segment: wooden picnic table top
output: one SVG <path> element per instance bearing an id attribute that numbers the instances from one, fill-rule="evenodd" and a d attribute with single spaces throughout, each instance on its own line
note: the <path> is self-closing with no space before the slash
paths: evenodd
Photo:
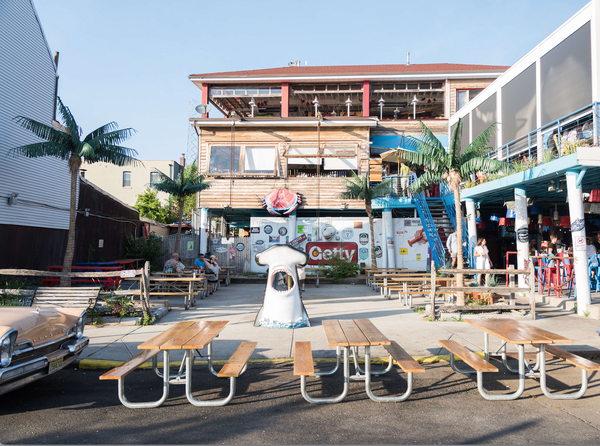
<path id="1" fill-rule="evenodd" d="M 213 321 L 200 320 L 196 321 L 187 321 L 179 322 L 162 333 L 139 345 L 137 349 L 179 350 L 202 349 L 212 342 L 215 337 L 219 334 L 228 323 L 228 321 Z"/>
<path id="2" fill-rule="evenodd" d="M 398 271 L 407 270 L 407 268 L 400 267 L 398 268 L 372 268 L 368 267 L 370 268 L 365 268 L 365 271 Z"/>
<path id="3" fill-rule="evenodd" d="M 572 343 L 573 341 L 569 339 L 551 332 L 520 322 L 510 319 L 465 319 L 466 322 L 483 330 L 503 340 L 513 344 L 542 344 L 565 343 Z"/>
<path id="4" fill-rule="evenodd" d="M 219 269 L 226 270 L 230 269 L 234 269 L 237 267 L 235 266 L 219 266 Z"/>
<path id="5" fill-rule="evenodd" d="M 154 277 L 150 276 L 149 279 L 150 281 L 159 282 L 173 282 L 177 281 L 186 282 L 202 281 L 204 280 L 204 276 L 197 276 L 196 278 L 190 277 Z"/>
<path id="6" fill-rule="evenodd" d="M 330 346 L 339 346 L 343 347 L 360 346 L 391 345 L 391 341 L 376 328 L 369 319 L 329 319 L 323 321 L 323 326 L 328 344 Z"/>
<path id="7" fill-rule="evenodd" d="M 73 265 L 71 268 L 72 273 L 77 270 L 84 271 L 93 271 L 102 272 L 119 271 L 123 270 L 123 265 L 109 266 L 83 266 Z M 50 266 L 46 266 L 46 269 L 50 271 L 55 271 L 59 272 L 62 271 L 63 265 L 52 265 Z"/>
<path id="8" fill-rule="evenodd" d="M 425 274 L 421 275 L 412 275 L 397 277 L 392 277 L 391 280 L 394 281 L 430 281 L 431 279 L 431 275 L 429 274 Z M 456 278 L 452 277 L 453 278 L 445 277 L 436 277 L 436 282 L 439 281 L 456 281 Z"/>

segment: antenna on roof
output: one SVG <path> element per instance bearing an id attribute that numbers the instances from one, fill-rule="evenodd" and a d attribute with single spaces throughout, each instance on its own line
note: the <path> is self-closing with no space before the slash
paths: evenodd
<path id="1" fill-rule="evenodd" d="M 407 61 L 406 65 L 410 65 L 410 52 L 407 52 Z"/>

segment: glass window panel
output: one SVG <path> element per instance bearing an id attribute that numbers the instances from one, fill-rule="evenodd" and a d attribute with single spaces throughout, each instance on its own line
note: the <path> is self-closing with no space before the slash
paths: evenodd
<path id="1" fill-rule="evenodd" d="M 276 94 L 280 95 L 281 93 L 281 89 L 279 88 L 272 88 L 271 90 L 271 94 Z"/>
<path id="2" fill-rule="evenodd" d="M 231 173 L 231 167 L 233 162 L 233 173 L 239 173 L 240 146 L 235 146 L 233 151 L 230 146 L 212 146 L 211 151 L 209 169 L 209 173 L 219 174 L 224 173 L 228 174 Z"/>
<path id="3" fill-rule="evenodd" d="M 431 89 L 431 84 L 429 83 L 420 83 L 420 89 Z"/>
<path id="4" fill-rule="evenodd" d="M 324 158 L 324 170 L 357 170 L 357 162 L 356 158 Z"/>
<path id="5" fill-rule="evenodd" d="M 537 128 L 536 67 L 535 62 L 502 87 L 502 111 L 501 122 L 502 140 L 505 145 L 523 136 Z"/>
<path id="6" fill-rule="evenodd" d="M 155 188 L 155 186 L 159 181 L 159 176 L 158 172 L 151 172 L 150 175 L 150 186 L 151 188 Z"/>
<path id="7" fill-rule="evenodd" d="M 316 155 L 318 154 L 317 147 L 315 146 L 290 146 L 288 150 L 288 155 Z"/>
<path id="8" fill-rule="evenodd" d="M 212 88 L 210 90 L 210 96 L 218 95 L 222 95 L 222 89 L 218 89 Z"/>
<path id="9" fill-rule="evenodd" d="M 457 111 L 464 107 L 468 102 L 468 91 L 466 90 L 458 90 L 457 93 Z"/>
<path id="10" fill-rule="evenodd" d="M 432 83 L 431 86 L 432 89 L 439 89 L 443 88 L 443 84 L 441 83 Z"/>
<path id="11" fill-rule="evenodd" d="M 411 90 L 415 90 L 418 89 L 418 84 L 407 84 L 407 89 Z"/>
<path id="12" fill-rule="evenodd" d="M 246 90 L 244 89 L 236 89 L 235 92 L 236 95 L 244 95 L 246 94 Z"/>
<path id="13" fill-rule="evenodd" d="M 254 88 L 251 88 L 247 89 L 247 94 L 251 95 L 255 95 L 258 94 L 258 89 Z"/>
<path id="14" fill-rule="evenodd" d="M 492 124 L 497 122 L 496 113 L 496 94 L 494 94 L 473 110 L 472 115 L 473 137 L 476 138 Z M 496 136 L 490 139 L 490 145 L 494 148 L 496 148 Z"/>
<path id="15" fill-rule="evenodd" d="M 259 94 L 262 95 L 266 95 L 270 94 L 270 89 L 268 88 L 260 88 L 259 90 Z"/>
<path id="16" fill-rule="evenodd" d="M 245 150 L 245 158 L 244 169 L 245 173 L 259 173 L 272 174 L 274 173 L 275 155 L 275 147 L 251 147 L 247 146 Z"/>
<path id="17" fill-rule="evenodd" d="M 123 174 L 123 187 L 131 187 L 131 172 L 127 171 L 124 171 Z"/>
<path id="18" fill-rule="evenodd" d="M 234 90 L 232 89 L 224 89 L 223 91 L 223 95 L 232 96 L 234 95 Z"/>

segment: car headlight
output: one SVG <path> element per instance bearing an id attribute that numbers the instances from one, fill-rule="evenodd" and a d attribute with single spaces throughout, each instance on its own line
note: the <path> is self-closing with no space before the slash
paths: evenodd
<path id="1" fill-rule="evenodd" d="M 76 336 L 77 339 L 81 339 L 83 336 L 84 329 L 86 317 L 86 312 L 84 312 L 79 318 L 77 322 L 75 330 Z"/>
<path id="2" fill-rule="evenodd" d="M 0 339 L 0 367 L 4 368 L 9 366 L 12 360 L 13 351 L 15 342 L 18 334 L 16 330 L 12 329 L 3 335 Z"/>

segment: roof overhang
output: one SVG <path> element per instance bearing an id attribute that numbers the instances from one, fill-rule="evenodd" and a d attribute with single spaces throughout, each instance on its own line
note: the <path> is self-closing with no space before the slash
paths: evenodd
<path id="1" fill-rule="evenodd" d="M 323 128 L 358 127 L 374 127 L 378 125 L 378 119 L 374 117 L 354 118 L 356 117 L 335 119 L 325 118 L 321 121 L 313 117 L 304 118 L 300 117 L 296 118 L 245 118 L 241 119 L 223 118 L 190 118 L 189 121 L 194 127 L 201 128 L 213 128 L 218 127 L 229 128 L 233 126 L 238 127 L 254 128 L 271 127 L 315 127 L 319 124 Z"/>

